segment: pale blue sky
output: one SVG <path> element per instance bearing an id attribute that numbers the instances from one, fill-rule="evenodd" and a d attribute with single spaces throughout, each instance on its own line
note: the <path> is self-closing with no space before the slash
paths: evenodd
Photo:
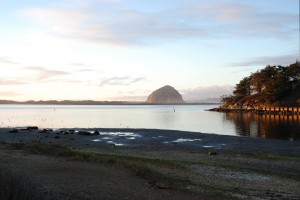
<path id="1" fill-rule="evenodd" d="M 151 91 L 168 84 L 173 86 L 181 92 L 185 100 L 190 101 L 218 97 L 223 94 L 229 94 L 234 86 L 242 78 L 268 65 L 287 65 L 294 62 L 299 56 L 299 0 L 202 0 L 163 0 L 142 1 L 138 0 L 20 0 L 1 0 L 0 13 L 0 99 L 30 100 L 69 99 L 78 100 L 82 99 L 105 100 L 144 100 Z"/>

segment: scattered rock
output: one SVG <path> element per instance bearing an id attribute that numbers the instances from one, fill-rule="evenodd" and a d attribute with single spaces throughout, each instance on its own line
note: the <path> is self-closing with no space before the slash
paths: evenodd
<path id="1" fill-rule="evenodd" d="M 29 126 L 25 129 L 29 131 L 38 130 L 38 127 L 36 126 Z"/>
<path id="2" fill-rule="evenodd" d="M 209 151 L 208 154 L 209 155 L 217 155 L 217 152 L 213 151 Z"/>
<path id="3" fill-rule="evenodd" d="M 100 132 L 97 130 L 95 130 L 94 133 L 94 135 L 100 135 Z"/>
<path id="4" fill-rule="evenodd" d="M 45 129 L 41 130 L 40 129 L 39 133 L 46 133 L 48 131 Z"/>
<path id="5" fill-rule="evenodd" d="M 91 135 L 93 134 L 87 131 L 78 131 L 78 133 L 77 131 L 78 135 Z"/>
<path id="6" fill-rule="evenodd" d="M 75 132 L 75 130 L 71 129 L 69 130 L 60 130 L 57 134 L 63 135 L 74 134 Z"/>
<path id="7" fill-rule="evenodd" d="M 38 132 L 40 133 L 44 133 L 53 132 L 53 129 L 43 129 Z"/>
<path id="8" fill-rule="evenodd" d="M 107 143 L 112 147 L 110 148 L 115 149 L 116 147 L 117 146 L 113 143 Z"/>
<path id="9" fill-rule="evenodd" d="M 18 129 L 13 129 L 8 132 L 10 133 L 18 133 L 19 132 Z"/>
<path id="10" fill-rule="evenodd" d="M 154 181 L 149 181 L 148 184 L 149 184 L 151 189 L 171 189 L 171 187 L 162 183 L 161 183 Z"/>
<path id="11" fill-rule="evenodd" d="M 74 129 L 70 129 L 66 131 L 69 133 L 67 134 L 74 134 L 75 132 L 75 130 Z"/>

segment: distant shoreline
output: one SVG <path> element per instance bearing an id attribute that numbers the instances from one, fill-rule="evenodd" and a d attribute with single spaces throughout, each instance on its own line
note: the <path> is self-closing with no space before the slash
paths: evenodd
<path id="1" fill-rule="evenodd" d="M 80 101 L 66 100 L 59 101 L 55 100 L 39 101 L 22 101 L 4 100 L 0 100 L 0 105 L 6 104 L 25 105 L 219 105 L 220 103 L 203 102 L 199 103 L 185 103 L 169 104 L 153 103 L 139 102 L 119 101 L 102 101 L 84 100 Z"/>

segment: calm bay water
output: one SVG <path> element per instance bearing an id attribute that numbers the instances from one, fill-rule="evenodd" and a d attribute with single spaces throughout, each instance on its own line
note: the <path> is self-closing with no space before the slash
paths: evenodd
<path id="1" fill-rule="evenodd" d="M 228 135 L 274 138 L 288 140 L 300 140 L 300 118 L 268 115 L 241 114 L 235 113 L 223 113 L 204 111 L 216 105 L 178 105 L 174 106 L 166 105 L 107 105 L 95 106 L 91 105 L 87 106 L 57 105 L 0 105 L 0 127 L 16 127 L 33 125 L 42 128 L 136 128 L 144 128 L 167 129 L 190 131 Z"/>

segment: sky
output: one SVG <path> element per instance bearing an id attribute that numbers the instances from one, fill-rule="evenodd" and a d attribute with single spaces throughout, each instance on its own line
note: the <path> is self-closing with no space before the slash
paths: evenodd
<path id="1" fill-rule="evenodd" d="M 166 85 L 171 85 L 181 93 L 185 101 L 198 101 L 230 94 L 237 83 L 244 77 L 268 65 L 289 65 L 299 59 L 299 0 L 154 0 L 148 1 L 132 0 L 0 0 L 0 98 L 20 101 L 31 100 L 59 100 L 136 101 L 145 101 L 151 92 Z"/>

